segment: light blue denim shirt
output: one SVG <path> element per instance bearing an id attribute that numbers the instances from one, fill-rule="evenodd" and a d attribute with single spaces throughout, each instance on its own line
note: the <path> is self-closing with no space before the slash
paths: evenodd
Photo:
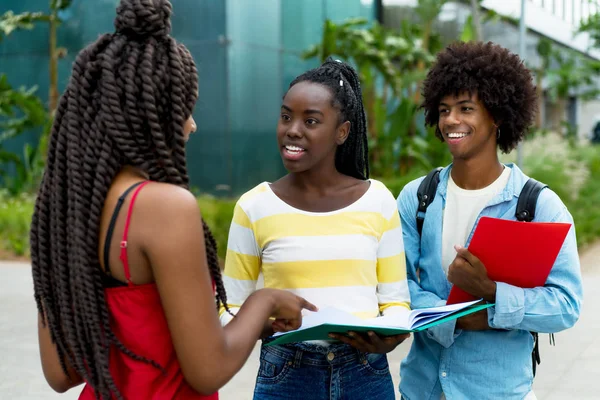
<path id="1" fill-rule="evenodd" d="M 488 309 L 489 326 L 495 330 L 479 331 L 463 331 L 455 328 L 455 321 L 439 325 L 424 332 L 414 334 L 414 340 L 408 356 L 401 364 L 400 392 L 408 400 L 439 399 L 443 391 L 447 399 L 522 399 L 530 392 L 533 379 L 531 355 L 534 343 L 530 332 L 553 333 L 572 327 L 579 317 L 583 294 L 578 254 L 574 226 L 572 226 L 544 287 L 524 289 L 498 281 L 495 306 Z M 441 264 L 443 210 L 445 206 L 448 180 L 451 166 L 442 169 L 435 199 L 427 208 L 421 239 L 416 228 L 417 190 L 422 178 L 412 181 L 403 189 L 398 198 L 407 263 L 409 289 L 413 309 L 444 305 L 451 288 Z M 478 217 L 485 216 L 514 220 L 518 197 L 528 177 L 515 165 L 506 165 L 513 169 L 505 189 L 489 202 Z M 538 199 L 534 221 L 574 223 L 572 217 L 558 196 L 552 190 L 544 189 Z M 465 246 L 471 241 L 472 231 Z"/>

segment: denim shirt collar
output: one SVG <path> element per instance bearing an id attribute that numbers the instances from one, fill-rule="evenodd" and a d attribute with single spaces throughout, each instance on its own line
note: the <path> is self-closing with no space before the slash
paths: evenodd
<path id="1" fill-rule="evenodd" d="M 511 201 L 514 198 L 518 198 L 526 181 L 529 179 L 518 166 L 512 163 L 504 164 L 507 167 L 512 169 L 508 182 L 502 192 L 499 193 L 489 202 L 487 206 L 491 206 L 499 204 L 503 202 Z M 453 163 L 451 164 L 441 170 L 439 177 L 440 179 L 436 194 L 442 197 L 445 204 L 449 178 Z"/>

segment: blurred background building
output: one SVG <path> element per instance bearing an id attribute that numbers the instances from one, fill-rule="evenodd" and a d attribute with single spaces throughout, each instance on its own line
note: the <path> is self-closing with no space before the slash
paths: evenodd
<path id="1" fill-rule="evenodd" d="M 443 5 L 432 29 L 447 43 L 460 37 L 473 12 L 472 1 L 412 0 L 172 0 L 174 8 L 173 35 L 190 49 L 198 65 L 200 81 L 200 96 L 194 115 L 198 125 L 198 132 L 188 144 L 188 163 L 192 184 L 204 191 L 225 196 L 235 196 L 264 180 L 273 180 L 284 174 L 275 140 L 275 131 L 281 99 L 291 80 L 306 70 L 318 65 L 318 59 L 304 60 L 299 57 L 303 51 L 322 40 L 323 24 L 328 19 L 338 23 L 357 16 L 380 22 L 386 27 L 401 29 L 403 20 L 416 18 L 415 7 L 437 2 Z M 526 20 L 527 28 L 525 57 L 529 65 L 539 66 L 542 62 L 536 48 L 543 37 L 549 39 L 560 49 L 572 49 L 590 59 L 600 59 L 598 51 L 589 51 L 590 42 L 587 35 L 572 35 L 581 20 L 598 11 L 598 2 L 586 0 L 526 0 L 527 4 Z M 48 24 L 41 24 L 34 29 L 16 31 L 0 42 L 0 72 L 8 76 L 13 87 L 38 85 L 38 94 L 44 99 L 49 87 Z M 67 54 L 59 60 L 59 91 L 63 90 L 69 78 L 71 64 L 79 50 L 105 32 L 113 30 L 113 21 L 118 0 L 75 0 L 59 14 L 63 22 L 58 32 L 57 41 Z M 519 48 L 518 22 L 521 0 L 483 0 L 480 5 L 482 37 L 505 46 L 516 52 Z M 580 102 L 578 91 L 570 89 L 565 119 L 582 135 L 590 133 L 595 120 L 600 114 L 600 101 Z M 0 16 L 10 9 L 16 14 L 26 11 L 47 10 L 49 0 L 1 0 Z M 20 152 L 25 143 L 36 143 L 41 132 L 37 128 L 6 143 L 6 149 Z M 543 121 L 550 121 L 549 107 L 542 107 Z"/>

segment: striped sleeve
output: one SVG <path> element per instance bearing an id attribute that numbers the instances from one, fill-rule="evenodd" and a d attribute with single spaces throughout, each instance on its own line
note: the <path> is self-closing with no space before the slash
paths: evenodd
<path id="1" fill-rule="evenodd" d="M 261 266 L 260 250 L 256 242 L 255 236 L 252 225 L 248 216 L 238 201 L 235 207 L 233 218 L 230 229 L 228 243 L 223 279 L 228 301 L 228 306 L 233 314 L 237 313 L 243 303 L 255 290 Z M 222 325 L 226 325 L 233 318 L 230 314 L 226 313 L 224 307 L 221 307 L 220 313 L 220 317 Z"/>
<path id="2" fill-rule="evenodd" d="M 379 242 L 377 254 L 377 276 L 378 280 L 377 291 L 377 295 L 379 306 L 379 310 L 383 314 L 410 309 L 410 296 L 408 287 L 405 256 L 403 242 L 402 229 L 396 203 L 390 192 L 386 190 L 389 199 L 385 199 L 383 212 L 384 216 L 384 221 L 381 238 Z"/>

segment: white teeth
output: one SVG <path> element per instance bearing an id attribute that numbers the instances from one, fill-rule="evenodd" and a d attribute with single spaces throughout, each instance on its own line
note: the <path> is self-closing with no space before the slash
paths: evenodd
<path id="1" fill-rule="evenodd" d="M 288 145 L 287 145 L 285 146 L 286 150 L 287 150 L 291 152 L 300 152 L 306 150 L 304 149 L 296 146 Z"/>
<path id="2" fill-rule="evenodd" d="M 458 133 L 449 133 L 447 134 L 449 138 L 462 138 L 468 135 L 466 134 L 468 133 L 460 133 L 456 132 Z"/>

